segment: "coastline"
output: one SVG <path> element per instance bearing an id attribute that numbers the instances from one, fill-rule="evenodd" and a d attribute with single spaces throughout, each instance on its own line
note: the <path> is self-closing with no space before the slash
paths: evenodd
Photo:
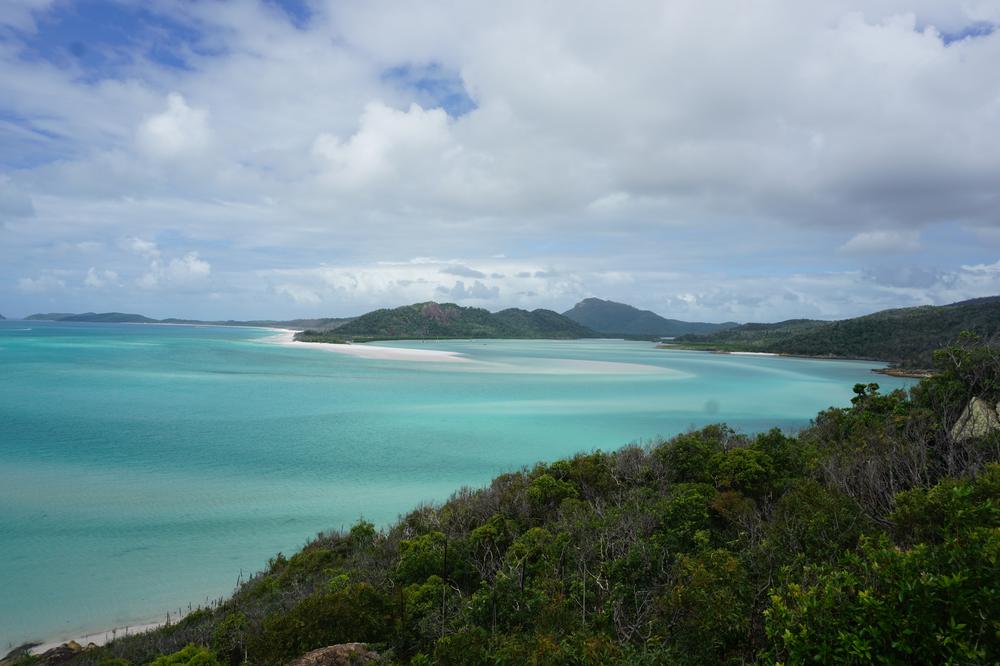
<path id="1" fill-rule="evenodd" d="M 295 340 L 294 335 L 302 331 L 287 329 L 269 328 L 273 331 L 281 331 L 276 335 L 265 339 L 266 341 L 284 346 L 299 348 L 307 347 L 326 351 L 375 360 L 393 360 L 427 362 L 466 363 L 470 361 L 463 353 L 450 351 L 381 346 L 365 343 L 348 343 L 342 344 L 318 342 L 303 342 Z"/>
<path id="2" fill-rule="evenodd" d="M 14 651 L 18 651 L 26 646 L 31 646 L 25 651 L 29 654 L 39 656 L 49 651 L 76 643 L 80 649 L 85 649 L 90 646 L 100 647 L 117 638 L 144 633 L 164 626 L 167 622 L 161 621 L 115 627 L 105 630 L 63 639 L 46 640 L 36 644 L 26 643 L 19 648 L 15 646 Z"/>
<path id="3" fill-rule="evenodd" d="M 700 352 L 724 355 L 754 356 L 794 358 L 814 360 L 875 362 L 889 364 L 889 362 L 876 359 L 859 357 L 832 356 L 763 352 L 735 351 L 719 349 L 698 349 L 661 343 L 656 345 L 656 349 L 667 349 L 676 351 Z M 888 366 L 883 368 L 871 368 L 871 372 L 896 377 L 921 379 L 933 376 L 933 371 L 922 369 L 906 369 Z"/>

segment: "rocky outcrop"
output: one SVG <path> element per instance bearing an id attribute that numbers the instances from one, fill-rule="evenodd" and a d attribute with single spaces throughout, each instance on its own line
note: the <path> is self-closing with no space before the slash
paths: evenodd
<path id="1" fill-rule="evenodd" d="M 360 643 L 347 643 L 329 646 L 312 651 L 289 663 L 288 666 L 352 666 L 368 664 L 377 664 L 382 662 L 380 655 L 367 649 L 367 645 Z"/>
<path id="2" fill-rule="evenodd" d="M 981 438 L 1000 430 L 1000 416 L 994 406 L 978 397 L 973 397 L 953 427 L 950 434 L 955 442 L 976 438 Z"/>

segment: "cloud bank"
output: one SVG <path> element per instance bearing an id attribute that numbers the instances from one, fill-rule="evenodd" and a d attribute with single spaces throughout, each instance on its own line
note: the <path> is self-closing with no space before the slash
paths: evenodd
<path id="1" fill-rule="evenodd" d="M 92 29 L 86 9 L 55 3 L 17 3 L 0 11 L 0 309 L 15 315 L 41 309 L 136 309 L 155 315 L 242 317 L 354 314 L 367 308 L 433 298 L 497 308 L 513 305 L 564 308 L 590 294 L 623 300 L 678 318 L 760 320 L 799 316 L 848 316 L 884 307 L 943 302 L 1000 292 L 1000 132 L 1000 35 L 997 3 L 786 1 L 729 5 L 682 0 L 668 3 L 429 3 L 333 2 L 107 3 L 101 20 L 117 20 L 125 37 Z"/>

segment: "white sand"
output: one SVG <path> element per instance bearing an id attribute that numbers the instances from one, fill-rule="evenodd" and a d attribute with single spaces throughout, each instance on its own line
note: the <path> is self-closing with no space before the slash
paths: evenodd
<path id="1" fill-rule="evenodd" d="M 105 644 L 116 638 L 143 633 L 164 626 L 164 622 L 149 623 L 116 628 L 81 636 L 46 642 L 32 648 L 29 653 L 38 655 L 72 640 L 84 647 L 91 643 L 100 646 Z"/>
<path id="2" fill-rule="evenodd" d="M 304 342 L 295 341 L 294 336 L 297 331 L 282 329 L 272 329 L 282 331 L 277 335 L 266 339 L 267 341 L 288 346 L 299 347 L 309 347 L 326 351 L 371 359 L 434 362 L 457 362 L 464 363 L 470 360 L 462 354 L 457 352 L 427 349 L 403 348 L 380 346 L 366 343 L 362 344 L 347 344 Z"/>
<path id="3" fill-rule="evenodd" d="M 775 353 L 757 352 L 750 352 L 732 351 L 728 352 L 728 354 L 733 355 L 759 356 L 777 356 L 780 355 Z"/>

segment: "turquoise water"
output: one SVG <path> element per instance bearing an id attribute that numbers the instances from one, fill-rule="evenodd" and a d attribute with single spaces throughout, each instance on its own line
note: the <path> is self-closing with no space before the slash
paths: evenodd
<path id="1" fill-rule="evenodd" d="M 240 572 L 256 571 L 277 551 L 291 552 L 318 530 L 351 525 L 359 516 L 384 524 L 422 500 L 443 500 L 459 486 L 483 484 L 499 472 L 593 448 L 609 449 L 723 420 L 748 432 L 778 425 L 791 430 L 804 426 L 821 407 L 848 404 L 853 384 L 875 380 L 886 387 L 906 386 L 910 381 L 871 375 L 868 363 L 709 354 L 655 349 L 651 343 L 615 341 L 473 341 L 396 344 L 465 353 L 465 363 L 369 360 L 323 350 L 274 344 L 272 331 L 234 328 L 9 322 L 0 322 L 0 646 L 32 639 L 65 638 L 114 626 L 153 620 L 230 592 Z"/>

